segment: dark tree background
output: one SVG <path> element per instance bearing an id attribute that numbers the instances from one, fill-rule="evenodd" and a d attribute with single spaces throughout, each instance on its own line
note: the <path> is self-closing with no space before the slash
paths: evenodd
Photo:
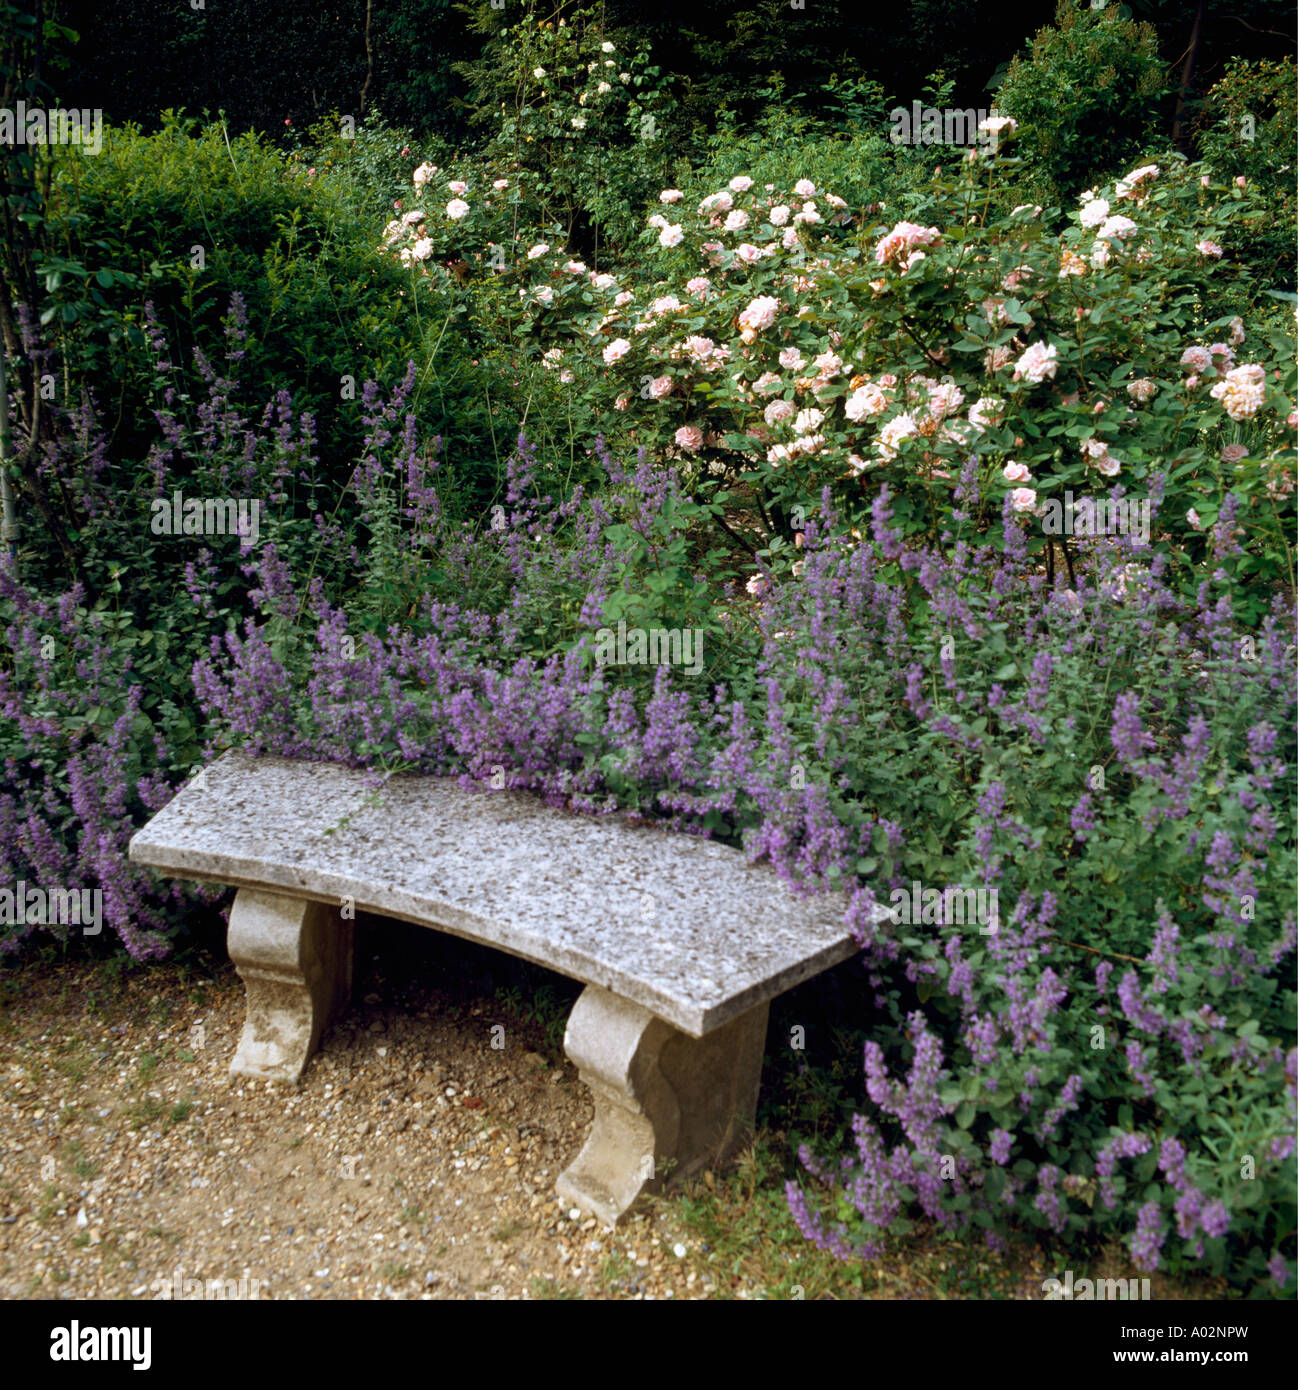
<path id="1" fill-rule="evenodd" d="M 109 119 L 154 126 L 161 109 L 225 111 L 235 127 L 276 131 L 290 117 L 298 127 L 332 110 L 359 115 L 362 97 L 392 122 L 456 138 L 465 135 L 471 95 L 456 67 L 479 57 L 484 39 L 474 22 L 513 23 L 522 9 L 517 0 L 494 12 L 486 0 L 276 0 L 209 0 L 197 11 L 185 0 L 61 0 L 57 17 L 81 34 L 74 67 L 58 80 L 67 103 L 102 107 Z M 899 102 L 919 98 L 929 75 L 939 71 L 953 81 L 958 105 L 990 105 L 991 88 L 1012 56 L 1054 16 L 1055 0 L 901 0 L 889 5 L 865 5 L 859 0 L 807 0 L 801 10 L 782 0 L 604 0 L 604 19 L 610 36 L 633 34 L 651 39 L 659 65 L 680 77 L 686 115 L 701 131 L 722 102 L 741 113 L 760 104 L 771 74 L 781 74 L 786 94 L 804 93 L 812 110 L 827 78 L 875 80 Z M 1135 0 L 1124 9 L 1155 26 L 1168 70 L 1167 128 L 1192 120 L 1198 101 L 1231 56 L 1278 57 L 1293 50 L 1293 18 L 1290 0 Z M 564 5 L 542 6 L 547 17 L 558 17 Z"/>

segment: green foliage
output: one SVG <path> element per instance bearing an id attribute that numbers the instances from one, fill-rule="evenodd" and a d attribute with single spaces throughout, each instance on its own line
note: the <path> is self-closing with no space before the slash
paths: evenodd
<path id="1" fill-rule="evenodd" d="M 251 398 L 266 400 L 286 385 L 302 407 L 315 411 L 333 463 L 358 441 L 357 422 L 342 398 L 342 379 L 390 378 L 410 354 L 416 334 L 396 276 L 373 255 L 369 231 L 339 178 L 313 175 L 252 134 L 231 138 L 222 123 L 201 126 L 164 112 L 163 128 L 153 136 L 132 127 L 107 131 L 102 155 L 67 167 L 54 192 L 52 215 L 62 219 L 66 247 L 85 245 L 83 227 L 96 228 L 100 245 L 90 269 L 105 268 L 112 280 L 97 277 L 122 324 L 140 328 L 142 304 L 136 286 L 148 282 L 148 296 L 182 363 L 189 363 L 192 348 L 215 344 L 232 292 L 243 295 L 254 330 L 242 374 Z M 107 355 L 92 335 L 67 347 L 75 364 L 95 375 L 98 391 L 117 405 L 129 440 L 144 418 L 142 391 L 153 369 L 140 358 Z"/>
<path id="2" fill-rule="evenodd" d="M 1298 77 L 1292 57 L 1282 61 L 1250 63 L 1240 59 L 1229 66 L 1224 77 L 1208 92 L 1198 139 L 1202 157 L 1222 180 L 1246 177 L 1260 203 L 1259 218 L 1244 230 L 1234 254 L 1248 262 L 1261 285 L 1291 291 L 1295 289 L 1295 225 L 1298 220 L 1298 200 L 1294 170 L 1298 133 Z"/>
<path id="3" fill-rule="evenodd" d="M 528 196 L 527 220 L 538 225 L 557 225 L 582 254 L 595 259 L 601 243 L 625 244 L 644 200 L 660 187 L 671 143 L 679 144 L 680 130 L 672 131 L 675 108 L 670 79 L 650 59 L 648 44 L 637 40 L 622 47 L 606 36 L 597 10 L 574 8 L 556 22 L 541 18 L 531 4 L 525 13 L 490 35 L 479 63 L 466 65 L 477 97 L 473 121 L 489 133 L 477 156 L 517 175 Z"/>
<path id="4" fill-rule="evenodd" d="M 1054 26 L 1040 31 L 1033 40 L 1029 56 L 1016 56 L 997 94 L 997 109 L 1019 121 L 1018 149 L 1039 197 L 1069 200 L 1101 174 L 1138 159 L 1154 137 L 1166 79 L 1153 27 L 1124 17 L 1124 8 L 1080 9 L 1070 0 L 1060 0 Z"/>

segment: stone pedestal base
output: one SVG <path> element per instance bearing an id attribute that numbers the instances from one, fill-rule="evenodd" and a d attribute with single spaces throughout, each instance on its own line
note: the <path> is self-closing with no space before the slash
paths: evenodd
<path id="1" fill-rule="evenodd" d="M 349 1003 L 352 982 L 353 922 L 341 918 L 339 908 L 245 888 L 238 891 L 229 919 L 228 951 L 247 989 L 247 1013 L 241 1040 L 231 1068 L 232 1074 L 277 1081 L 297 1082 L 329 1024 Z"/>
<path id="2" fill-rule="evenodd" d="M 571 1014 L 565 1036 L 565 1050 L 595 1098 L 595 1117 L 587 1142 L 571 1166 L 559 1177 L 556 1188 L 563 1200 L 593 1213 L 607 1224 L 614 1224 L 642 1195 L 721 1163 L 752 1137 L 769 1006 L 764 1003 L 701 1039 L 691 1038 L 634 1004 L 593 985 L 584 990 Z"/>

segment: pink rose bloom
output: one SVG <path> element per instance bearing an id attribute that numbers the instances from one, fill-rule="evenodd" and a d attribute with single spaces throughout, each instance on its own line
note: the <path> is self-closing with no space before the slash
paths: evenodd
<path id="1" fill-rule="evenodd" d="M 1195 249 L 1203 256 L 1211 258 L 1221 258 L 1223 254 L 1223 249 L 1216 243 L 1210 240 L 1205 239 L 1196 243 Z"/>
<path id="2" fill-rule="evenodd" d="M 793 226 L 790 226 L 785 228 L 781 241 L 784 248 L 790 250 L 799 245 L 799 238 L 797 228 Z"/>
<path id="3" fill-rule="evenodd" d="M 794 403 L 783 399 L 777 399 L 768 403 L 763 413 L 766 424 L 773 426 L 794 417 L 796 410 Z"/>
<path id="4" fill-rule="evenodd" d="M 749 243 L 741 243 L 736 249 L 735 254 L 740 261 L 746 264 L 753 264 L 762 259 L 763 253 L 759 248 Z"/>
<path id="5" fill-rule="evenodd" d="M 530 248 L 527 253 L 527 259 L 534 260 L 546 254 L 550 249 L 549 245 L 544 243 L 537 243 Z"/>
<path id="6" fill-rule="evenodd" d="M 1138 230 L 1137 224 L 1130 219 L 1122 216 L 1109 216 L 1099 228 L 1097 234 L 1102 239 L 1127 239 L 1135 235 Z"/>
<path id="7" fill-rule="evenodd" d="M 702 200 L 698 208 L 699 216 L 714 212 L 726 213 L 730 211 L 733 206 L 733 199 L 728 192 L 723 191 L 709 195 Z"/>
<path id="8" fill-rule="evenodd" d="M 680 244 L 684 240 L 683 228 L 678 224 L 673 225 L 669 224 L 660 231 L 658 239 L 660 244 L 666 248 L 671 248 Z"/>
<path id="9" fill-rule="evenodd" d="M 779 353 L 778 359 L 781 366 L 787 370 L 801 370 L 805 365 L 805 360 L 800 351 L 795 347 L 783 348 Z"/>
<path id="10" fill-rule="evenodd" d="M 993 374 L 1008 365 L 1012 357 L 1012 351 L 1008 345 L 999 345 L 988 350 L 984 357 L 984 369 L 989 374 Z"/>
<path id="11" fill-rule="evenodd" d="M 1157 392 L 1158 388 L 1157 383 L 1148 378 L 1141 378 L 1128 383 L 1127 392 L 1135 399 L 1143 403 L 1151 399 Z"/>
<path id="12" fill-rule="evenodd" d="M 752 390 L 759 395 L 770 395 L 783 389 L 782 379 L 776 374 L 772 372 L 765 372 L 752 384 Z"/>
<path id="13" fill-rule="evenodd" d="M 732 232 L 742 230 L 747 227 L 750 219 L 748 213 L 741 209 L 735 209 L 727 214 L 724 224 L 724 230 Z"/>
<path id="14" fill-rule="evenodd" d="M 1095 461 L 1095 467 L 1103 476 L 1110 477 L 1116 476 L 1120 473 L 1121 465 L 1118 459 L 1106 453 Z"/>
<path id="15" fill-rule="evenodd" d="M 1290 428 L 1298 429 L 1298 410 L 1294 410 L 1286 419 L 1286 422 Z"/>
<path id="16" fill-rule="evenodd" d="M 795 183 L 793 191 L 801 197 L 806 198 L 814 196 L 817 190 L 813 182 L 807 179 L 802 179 Z"/>
<path id="17" fill-rule="evenodd" d="M 650 304 L 649 311 L 650 315 L 658 315 L 679 311 L 684 307 L 679 299 L 672 294 L 655 298 Z"/>
<path id="18" fill-rule="evenodd" d="M 1024 512 L 1032 510 L 1036 506 L 1037 494 L 1034 489 L 1026 487 L 1020 487 L 1013 490 L 1011 494 L 1011 506 L 1017 512 Z"/>
<path id="19" fill-rule="evenodd" d="M 506 190 L 509 186 L 509 182 L 508 179 L 500 179 L 493 182 L 492 188 L 498 191 Z"/>
<path id="20" fill-rule="evenodd" d="M 586 273 L 587 268 L 583 262 L 576 260 L 571 260 L 565 264 L 563 268 L 566 273 L 577 275 L 582 275 Z"/>
<path id="21" fill-rule="evenodd" d="M 968 414 L 969 421 L 980 430 L 990 428 L 1000 423 L 1004 409 L 1004 401 L 997 397 L 982 397 L 970 408 Z"/>
<path id="22" fill-rule="evenodd" d="M 752 188 L 754 182 L 750 177 L 741 175 L 731 179 L 728 186 L 732 190 L 736 192 L 745 192 Z"/>
<path id="23" fill-rule="evenodd" d="M 1245 176 L 1241 175 L 1234 178 L 1234 185 L 1242 189 L 1247 186 L 1247 180 Z"/>
<path id="24" fill-rule="evenodd" d="M 755 332 L 763 331 L 773 325 L 779 307 L 779 302 L 771 296 L 757 296 L 739 315 L 739 328 Z"/>
<path id="25" fill-rule="evenodd" d="M 787 205 L 780 204 L 771 208 L 769 214 L 769 219 L 772 225 L 779 227 L 785 225 L 788 221 L 791 210 Z"/>
<path id="26" fill-rule="evenodd" d="M 648 391 L 650 399 L 661 400 L 671 393 L 673 382 L 670 376 L 664 375 L 652 379 L 649 384 Z"/>
<path id="27" fill-rule="evenodd" d="M 929 389 L 928 409 L 932 417 L 940 421 L 956 412 L 964 400 L 963 392 L 953 383 L 941 382 Z"/>
<path id="28" fill-rule="evenodd" d="M 918 425 L 910 414 L 902 413 L 887 422 L 880 431 L 877 441 L 877 445 L 880 456 L 886 463 L 896 459 L 898 447 L 902 440 L 918 434 Z"/>
<path id="29" fill-rule="evenodd" d="M 935 244 L 940 238 L 940 233 L 936 227 L 925 228 L 902 220 L 876 244 L 875 255 L 876 263 L 881 265 L 903 259 L 916 247 Z"/>
<path id="30" fill-rule="evenodd" d="M 1010 461 L 1002 470 L 1004 478 L 1009 482 L 1016 483 L 1026 483 L 1031 481 L 1030 471 L 1026 465 L 1015 461 Z"/>
<path id="31" fill-rule="evenodd" d="M 704 439 L 702 430 L 696 426 L 683 426 L 676 430 L 674 438 L 678 447 L 687 451 L 696 452 L 702 447 Z"/>
<path id="32" fill-rule="evenodd" d="M 1194 530 L 1198 531 L 1202 529 L 1202 522 L 1196 509 L 1192 507 L 1186 512 L 1186 519 Z"/>
<path id="33" fill-rule="evenodd" d="M 625 394 L 617 398 L 615 405 L 615 409 L 619 411 L 624 411 L 628 408 L 629 402 L 629 397 Z"/>
<path id="34" fill-rule="evenodd" d="M 673 356 L 687 355 L 697 362 L 701 363 L 706 361 L 714 352 L 714 343 L 712 339 L 697 335 L 690 335 L 673 352 Z"/>
<path id="35" fill-rule="evenodd" d="M 1082 226 L 1090 228 L 1098 227 L 1108 218 L 1110 211 L 1110 205 L 1105 199 L 1094 199 L 1085 203 L 1081 209 L 1079 217 Z"/>
<path id="36" fill-rule="evenodd" d="M 616 284 L 616 278 L 610 274 L 604 273 L 592 274 L 591 282 L 594 288 L 604 291 L 613 288 Z"/>
<path id="37" fill-rule="evenodd" d="M 1196 345 L 1185 349 L 1179 360 L 1181 366 L 1188 366 L 1198 373 L 1208 369 L 1212 364 L 1211 355 L 1206 347 Z"/>
<path id="38" fill-rule="evenodd" d="M 1158 166 L 1153 164 L 1139 167 L 1116 184 L 1116 195 L 1123 198 L 1132 198 L 1141 202 L 1148 192 L 1147 188 L 1140 187 L 1147 181 L 1157 177 L 1159 171 Z"/>
<path id="39" fill-rule="evenodd" d="M 1231 366 L 1234 362 L 1235 354 L 1232 347 L 1224 343 L 1214 343 L 1209 347 L 1209 351 L 1214 359 L 1219 358 L 1224 359 L 1220 362 L 1214 361 L 1213 365 L 1220 371 Z"/>
<path id="40" fill-rule="evenodd" d="M 707 277 L 697 276 L 688 280 L 686 284 L 687 292 L 696 297 L 704 298 L 711 287 L 711 282 Z"/>
<path id="41" fill-rule="evenodd" d="M 1243 421 L 1252 418 L 1261 408 L 1265 400 L 1265 371 L 1259 364 L 1244 364 L 1227 372 L 1222 380 L 1212 386 L 1210 394 L 1213 398 L 1219 400 L 1232 420 Z"/>
<path id="42" fill-rule="evenodd" d="M 1246 445 L 1237 444 L 1224 447 L 1220 453 L 1221 460 L 1228 464 L 1235 464 L 1248 455 L 1248 449 Z"/>
<path id="43" fill-rule="evenodd" d="M 603 359 L 607 365 L 611 365 L 624 357 L 631 347 L 630 342 L 623 338 L 618 338 L 609 343 L 603 351 Z"/>
<path id="44" fill-rule="evenodd" d="M 1246 337 L 1242 319 L 1238 315 L 1231 320 L 1230 326 L 1229 343 L 1232 345 L 1238 345 L 1243 343 Z"/>
<path id="45" fill-rule="evenodd" d="M 633 301 L 634 297 L 632 292 L 624 290 L 619 292 L 614 299 L 614 305 L 617 307 L 623 307 Z"/>
<path id="46" fill-rule="evenodd" d="M 1014 380 L 1025 380 L 1031 384 L 1038 384 L 1047 379 L 1054 379 L 1057 369 L 1057 351 L 1054 345 L 1036 343 L 1029 346 L 1020 357 L 1014 368 L 1013 375 Z"/>
<path id="47" fill-rule="evenodd" d="M 683 194 L 680 190 L 674 189 L 668 189 L 660 192 L 659 197 L 660 202 L 667 204 L 672 204 L 678 202 L 683 198 Z"/>
<path id="48" fill-rule="evenodd" d="M 453 220 L 460 220 L 470 212 L 470 205 L 461 199 L 456 198 L 450 201 L 447 206 L 446 211 L 448 216 Z"/>
<path id="49" fill-rule="evenodd" d="M 463 195 L 467 190 L 467 185 L 464 181 L 450 181 L 447 186 L 449 191 L 457 195 Z"/>

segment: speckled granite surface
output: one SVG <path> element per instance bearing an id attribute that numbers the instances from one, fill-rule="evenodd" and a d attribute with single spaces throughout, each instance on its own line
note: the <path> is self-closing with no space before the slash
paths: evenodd
<path id="1" fill-rule="evenodd" d="M 842 921 L 844 900 L 837 896 L 798 900 L 782 888 L 770 867 L 748 865 L 738 851 L 687 835 L 556 810 L 524 792 L 463 790 L 451 780 L 396 775 L 377 788 L 367 774 L 338 766 L 229 752 L 207 771 L 205 788 L 187 787 L 130 841 L 130 858 L 173 876 L 255 887 L 333 903 L 350 897 L 358 909 L 427 925 L 508 951 L 631 1000 L 695 1038 L 852 954 L 856 948 Z M 652 896 L 653 917 L 644 914 L 645 894 Z"/>

